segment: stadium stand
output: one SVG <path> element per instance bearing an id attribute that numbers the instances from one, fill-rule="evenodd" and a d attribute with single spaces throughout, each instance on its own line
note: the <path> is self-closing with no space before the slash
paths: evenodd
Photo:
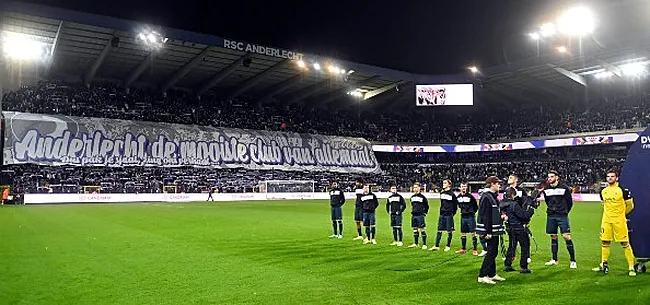
<path id="1" fill-rule="evenodd" d="M 645 92 L 610 100 L 594 101 L 587 106 L 575 106 L 567 109 L 564 105 L 540 107 L 532 111 L 514 108 L 507 112 L 496 110 L 487 120 L 483 114 L 447 117 L 443 120 L 432 120 L 424 115 L 388 114 L 365 117 L 361 121 L 354 112 L 331 112 L 320 109 L 314 109 L 301 105 L 260 105 L 248 99 L 212 100 L 208 98 L 198 99 L 187 93 L 173 91 L 165 96 L 158 92 L 132 89 L 128 91 L 118 86 L 110 84 L 88 86 L 52 81 L 42 81 L 33 86 L 25 86 L 4 95 L 4 110 L 36 113 L 176 123 L 263 130 L 285 130 L 295 132 L 358 137 L 385 142 L 447 143 L 454 142 L 491 141 L 502 139 L 518 139 L 554 135 L 637 128 L 650 124 L 650 110 L 647 106 L 649 95 Z M 617 109 L 612 114 L 608 109 Z"/>
<path id="2" fill-rule="evenodd" d="M 214 187 L 225 193 L 254 192 L 254 187 L 263 181 L 274 180 L 312 180 L 316 182 L 316 192 L 324 192 L 332 181 L 338 181 L 350 192 L 357 176 L 375 184 L 378 190 L 387 190 L 391 183 L 396 183 L 401 190 L 408 190 L 414 181 L 428 185 L 429 190 L 436 190 L 443 179 L 463 177 L 468 181 L 480 181 L 491 175 L 506 177 L 512 173 L 517 173 L 523 181 L 541 181 L 549 169 L 556 169 L 565 177 L 565 181 L 582 193 L 593 192 L 609 167 L 623 165 L 625 150 L 616 149 L 604 150 L 599 147 L 582 147 L 580 148 L 562 148 L 544 152 L 530 151 L 493 152 L 487 161 L 476 153 L 459 153 L 457 158 L 448 158 L 445 163 L 424 161 L 412 154 L 400 154 L 406 156 L 398 162 L 387 158 L 388 154 L 378 155 L 383 170 L 382 174 L 361 176 L 354 174 L 333 173 L 329 172 L 261 171 L 238 169 L 211 169 L 184 167 L 173 168 L 151 167 L 94 167 L 15 165 L 7 167 L 2 173 L 13 177 L 16 193 L 34 193 L 41 192 L 70 193 L 84 192 L 83 186 L 101 186 L 100 193 L 123 193 L 127 192 L 148 193 L 162 192 L 165 185 L 174 185 L 176 192 L 205 192 Z"/>

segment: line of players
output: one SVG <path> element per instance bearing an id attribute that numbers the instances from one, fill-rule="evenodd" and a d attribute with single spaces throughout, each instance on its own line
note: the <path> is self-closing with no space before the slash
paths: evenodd
<path id="1" fill-rule="evenodd" d="M 428 249 L 432 251 L 439 250 L 443 230 L 448 232 L 445 252 L 450 250 L 454 226 L 453 218 L 459 206 L 461 211 L 461 232 L 462 248 L 455 253 L 462 254 L 466 252 L 467 233 L 472 234 L 474 255 L 487 256 L 479 276 L 479 282 L 491 284 L 505 279 L 498 276 L 493 262 L 497 252 L 498 236 L 508 232 L 509 242 L 504 271 L 515 271 L 511 266 L 517 244 L 522 247 L 522 255 L 520 263 L 521 273 L 531 273 L 527 265 L 530 261 L 530 245 L 528 223 L 534 212 L 538 196 L 543 193 L 547 209 L 546 233 L 551 237 L 551 249 L 552 259 L 544 264 L 548 266 L 558 265 L 558 231 L 561 233 L 570 256 L 570 269 L 577 269 L 574 245 L 570 231 L 569 214 L 573 206 L 571 188 L 561 183 L 558 171 L 550 170 L 544 185 L 537 194 L 529 195 L 517 189 L 518 179 L 516 175 L 509 176 L 504 198 L 499 204 L 497 197 L 502 182 L 496 177 L 490 177 L 485 181 L 488 188 L 481 196 L 480 205 L 476 205 L 476 199 L 468 193 L 467 184 L 461 184 L 458 197 L 452 190 L 452 184 L 450 180 L 443 181 L 443 191 L 440 195 L 441 203 L 435 246 Z M 601 224 L 600 238 L 602 242 L 601 264 L 592 270 L 608 273 L 609 248 L 613 240 L 620 242 L 628 262 L 629 276 L 637 276 L 633 266 L 635 258 L 629 240 L 626 217 L 634 208 L 633 200 L 628 190 L 618 184 L 618 170 L 612 169 L 607 172 L 607 186 L 600 194 L 604 209 Z M 354 240 L 364 240 L 364 244 L 376 244 L 375 235 L 375 211 L 379 205 L 378 199 L 360 179 L 356 183 L 355 221 L 358 235 Z M 425 218 L 429 210 L 428 200 L 421 192 L 420 184 L 413 185 L 414 194 L 411 198 L 412 214 L 411 222 L 413 230 L 414 242 L 410 247 L 419 247 L 419 238 L 422 237 L 422 249 L 427 249 L 427 241 Z M 386 204 L 386 212 L 390 214 L 394 241 L 390 245 L 403 246 L 402 215 L 406 208 L 406 203 L 403 197 L 397 193 L 396 187 L 392 185 Z M 342 214 L 341 207 L 345 201 L 343 193 L 335 182 L 330 193 L 334 234 L 329 237 L 342 238 Z M 477 235 L 479 235 L 483 249 L 482 254 L 477 254 Z M 365 227 L 366 237 L 362 237 L 361 224 Z M 477 211 L 481 222 L 477 228 L 476 215 Z M 508 225 L 503 224 L 504 219 Z"/>
<path id="2" fill-rule="evenodd" d="M 408 248 L 420 248 L 424 250 L 435 251 L 440 250 L 440 243 L 444 232 L 448 233 L 444 251 L 450 251 L 455 224 L 454 217 L 460 207 L 461 215 L 461 234 L 462 248 L 455 253 L 462 254 L 467 252 L 467 239 L 470 234 L 472 238 L 472 255 L 483 256 L 487 253 L 485 242 L 481 241 L 483 249 L 479 254 L 477 247 L 479 239 L 476 233 L 476 214 L 478 210 L 478 204 L 473 195 L 468 192 L 468 186 L 465 182 L 460 185 L 460 192 L 458 196 L 452 191 L 452 184 L 451 180 L 444 180 L 443 185 L 443 191 L 440 195 L 441 203 L 437 234 L 434 246 L 428 247 L 428 236 L 426 230 L 426 217 L 429 212 L 429 206 L 428 199 L 423 195 L 419 182 L 413 185 L 413 194 L 410 199 L 411 205 L 411 226 L 413 230 L 413 243 Z M 380 204 L 375 194 L 371 192 L 368 185 L 364 185 L 362 180 L 356 180 L 356 197 L 354 218 L 358 235 L 354 240 L 363 240 L 363 244 L 376 244 L 376 210 Z M 407 207 L 406 200 L 397 191 L 396 186 L 390 186 L 391 195 L 387 198 L 385 208 L 390 217 L 390 224 L 393 230 L 393 242 L 389 245 L 403 247 L 403 214 Z M 346 201 L 342 190 L 338 188 L 338 184 L 334 182 L 330 191 L 332 215 L 332 222 L 334 233 L 330 238 L 342 238 L 343 225 L 342 220 L 342 206 Z M 365 230 L 365 239 L 362 230 L 362 225 Z"/>

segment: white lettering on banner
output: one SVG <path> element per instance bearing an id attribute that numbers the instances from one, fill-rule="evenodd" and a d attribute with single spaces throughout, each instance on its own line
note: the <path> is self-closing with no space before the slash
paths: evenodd
<path id="1" fill-rule="evenodd" d="M 209 194 L 205 193 L 154 194 L 135 194 L 131 193 L 107 194 L 51 194 L 25 194 L 24 200 L 25 204 L 47 204 L 70 203 L 123 203 L 166 202 L 205 202 Z M 329 199 L 328 193 L 240 193 L 238 194 L 213 194 L 214 200 L 224 202 L 251 201 L 258 201 L 284 199 L 290 200 L 295 199 L 304 199 L 325 200 Z M 572 194 L 574 201 L 587 201 L 600 202 L 599 194 Z M 378 199 L 385 199 L 392 195 L 392 193 L 386 192 L 375 193 Z M 423 193 L 428 199 L 437 199 L 439 194 L 433 193 Z M 416 202 L 421 201 L 421 198 L 417 197 L 411 199 Z M 410 196 L 414 193 L 403 193 L 404 196 Z M 349 194 L 351 197 L 355 194 Z"/>
<path id="2" fill-rule="evenodd" d="M 367 196 L 362 196 L 361 199 L 361 201 L 372 200 L 374 197 L 371 195 L 365 195 Z"/>
<path id="3" fill-rule="evenodd" d="M 295 52 L 257 45 L 242 42 L 238 42 L 233 40 L 224 39 L 223 47 L 229 49 L 269 56 L 293 60 L 300 60 L 304 57 L 302 53 Z"/>
<path id="4" fill-rule="evenodd" d="M 355 194 L 359 195 L 364 193 L 363 189 L 356 189 L 355 192 Z"/>
<path id="5" fill-rule="evenodd" d="M 191 126 L 172 127 L 165 124 L 135 122 L 125 130 L 122 120 L 98 119 L 102 123 L 98 129 L 93 123 L 83 124 L 84 118 L 78 118 L 78 130 L 73 133 L 68 125 L 56 126 L 64 131 L 57 133 L 48 133 L 52 121 L 43 116 L 42 120 L 28 120 L 12 119 L 10 127 L 14 137 L 7 137 L 5 144 L 5 153 L 10 153 L 14 158 L 5 158 L 5 164 L 35 163 L 39 164 L 56 165 L 66 164 L 84 166 L 90 165 L 113 166 L 197 166 L 262 168 L 279 169 L 326 170 L 350 172 L 379 172 L 380 168 L 371 149 L 371 144 L 365 140 L 311 135 L 304 135 L 276 132 L 262 132 L 219 128 L 203 127 L 198 131 Z"/>
<path id="6" fill-rule="evenodd" d="M 545 196 L 562 196 L 565 194 L 566 190 L 567 189 L 561 188 L 556 188 L 554 189 L 546 189 L 544 190 Z"/>

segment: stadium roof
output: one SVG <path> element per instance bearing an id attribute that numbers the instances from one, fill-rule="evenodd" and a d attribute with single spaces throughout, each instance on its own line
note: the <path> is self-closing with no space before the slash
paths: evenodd
<path id="1" fill-rule="evenodd" d="M 0 23 L 3 33 L 9 32 L 32 35 L 49 45 L 52 59 L 46 71 L 55 75 L 71 76 L 89 82 L 100 79 L 121 81 L 128 86 L 138 84 L 154 86 L 164 91 L 171 88 L 189 89 L 199 94 L 215 93 L 225 97 L 252 96 L 262 101 L 277 100 L 289 103 L 314 100 L 321 106 L 350 100 L 346 94 L 357 89 L 365 99 L 373 98 L 370 107 L 401 107 L 405 105 L 414 106 L 414 84 L 475 83 L 475 98 L 481 101 L 532 103 L 553 101 L 563 102 L 584 98 L 586 89 L 596 74 L 607 71 L 616 77 L 622 75 L 621 66 L 632 63 L 646 63 L 650 61 L 647 39 L 636 39 L 626 47 L 605 47 L 586 42 L 583 52 L 576 54 L 555 52 L 531 59 L 500 66 L 485 68 L 475 77 L 466 71 L 452 75 L 422 75 L 274 48 L 176 29 L 163 28 L 127 20 L 19 2 L 4 3 Z M 155 31 L 168 40 L 160 49 L 153 49 L 140 42 L 138 36 L 144 31 Z M 336 73 L 328 72 L 328 65 L 337 66 Z M 315 71 L 313 63 L 319 63 L 322 71 Z M 299 58 L 308 69 L 298 66 Z"/>
<path id="2" fill-rule="evenodd" d="M 214 92 L 230 97 L 249 95 L 266 100 L 275 96 L 291 103 L 314 97 L 326 102 L 334 101 L 355 90 L 362 93 L 366 99 L 390 90 L 397 86 L 412 83 L 451 83 L 461 81 L 457 75 L 420 75 L 291 51 L 225 39 L 220 37 L 161 27 L 109 17 L 19 2 L 13 2 L 4 4 L 2 19 L 2 31 L 30 35 L 48 44 L 52 56 L 51 65 L 48 70 L 55 75 L 64 75 L 78 77 L 87 82 L 100 79 L 121 81 L 127 86 L 138 84 L 153 85 L 163 90 L 174 88 L 190 89 L 199 94 Z M 168 39 L 160 49 L 154 49 L 140 42 L 137 37 L 143 31 L 153 31 Z M 304 69 L 297 64 L 300 59 L 307 65 Z M 337 73 L 328 70 L 329 65 L 334 66 Z M 320 71 L 315 70 L 314 63 L 321 65 Z"/>

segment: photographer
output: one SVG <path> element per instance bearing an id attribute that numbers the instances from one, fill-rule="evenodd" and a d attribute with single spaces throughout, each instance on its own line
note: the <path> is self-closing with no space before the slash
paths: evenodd
<path id="1" fill-rule="evenodd" d="M 500 205 L 501 210 L 506 214 L 506 228 L 509 239 L 509 245 L 506 256 L 504 272 L 509 272 L 516 271 L 512 266 L 513 260 L 517 243 L 521 244 L 520 272 L 524 274 L 533 272 L 528 267 L 528 259 L 530 256 L 530 242 L 528 224 L 534 213 L 534 210 L 537 206 L 533 198 L 524 194 L 518 197 L 516 188 L 507 188 L 505 196 Z"/>

